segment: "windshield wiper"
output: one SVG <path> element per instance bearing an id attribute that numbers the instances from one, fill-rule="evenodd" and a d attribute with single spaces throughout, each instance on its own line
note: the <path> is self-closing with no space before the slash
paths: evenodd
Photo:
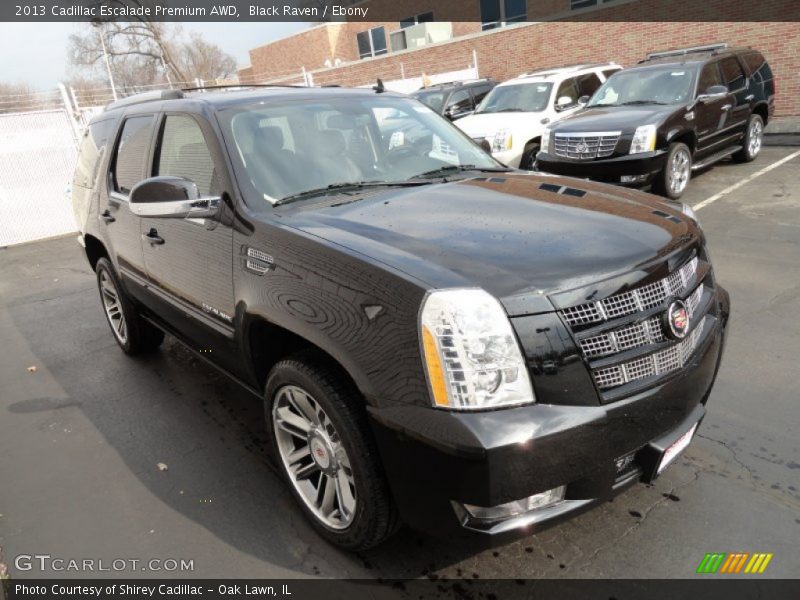
<path id="1" fill-rule="evenodd" d="M 512 169 L 503 167 L 478 167 L 474 165 L 448 165 L 446 166 L 419 174 L 410 179 L 409 181 L 423 180 L 427 178 L 432 178 L 446 175 L 450 173 L 469 171 L 490 172 L 507 172 L 512 171 Z"/>
<path id="2" fill-rule="evenodd" d="M 310 189 L 280 199 L 272 205 L 279 206 L 299 200 L 346 189 L 360 189 L 370 187 L 405 187 L 429 184 L 431 181 L 404 180 L 406 181 L 374 181 L 344 182 L 332 184 L 325 187 Z"/>
<path id="3" fill-rule="evenodd" d="M 661 102 L 653 100 L 634 100 L 630 101 L 624 102 L 620 104 L 621 106 L 632 105 L 646 105 L 650 104 L 661 105 L 665 105 L 666 103 Z"/>

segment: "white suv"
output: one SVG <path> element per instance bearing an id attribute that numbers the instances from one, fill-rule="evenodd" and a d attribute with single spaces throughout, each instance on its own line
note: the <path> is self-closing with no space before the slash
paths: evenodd
<path id="1" fill-rule="evenodd" d="M 596 65 L 578 65 L 527 73 L 498 85 L 485 97 L 472 115 L 455 121 L 456 125 L 476 141 L 486 146 L 485 141 L 496 159 L 510 167 L 532 170 L 540 144 L 541 135 L 547 125 L 562 119 L 578 110 L 609 76 L 623 68 L 613 63 Z"/>

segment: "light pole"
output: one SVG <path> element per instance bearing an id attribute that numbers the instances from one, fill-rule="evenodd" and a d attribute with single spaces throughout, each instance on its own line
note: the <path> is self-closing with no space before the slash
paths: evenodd
<path id="1" fill-rule="evenodd" d="M 103 54 L 109 80 L 113 97 L 116 102 L 117 96 L 113 77 L 110 65 L 110 61 L 108 55 L 104 39 L 105 35 L 101 27 L 98 26 L 98 28 Z"/>

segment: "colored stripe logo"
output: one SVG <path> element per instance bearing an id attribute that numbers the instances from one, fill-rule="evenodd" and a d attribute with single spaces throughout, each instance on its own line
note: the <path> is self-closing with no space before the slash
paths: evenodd
<path id="1" fill-rule="evenodd" d="M 707 553 L 696 570 L 697 574 L 737 574 L 741 573 L 750 574 L 760 574 L 764 572 L 773 557 L 773 553 Z"/>

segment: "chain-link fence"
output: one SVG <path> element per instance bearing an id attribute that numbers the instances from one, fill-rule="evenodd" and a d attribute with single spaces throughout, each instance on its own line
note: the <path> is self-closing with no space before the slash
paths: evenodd
<path id="1" fill-rule="evenodd" d="M 59 108 L 24 112 L 0 114 L 0 246 L 4 246 L 68 233 L 77 229 L 68 195 L 77 155 L 74 124 L 64 105 Z"/>

